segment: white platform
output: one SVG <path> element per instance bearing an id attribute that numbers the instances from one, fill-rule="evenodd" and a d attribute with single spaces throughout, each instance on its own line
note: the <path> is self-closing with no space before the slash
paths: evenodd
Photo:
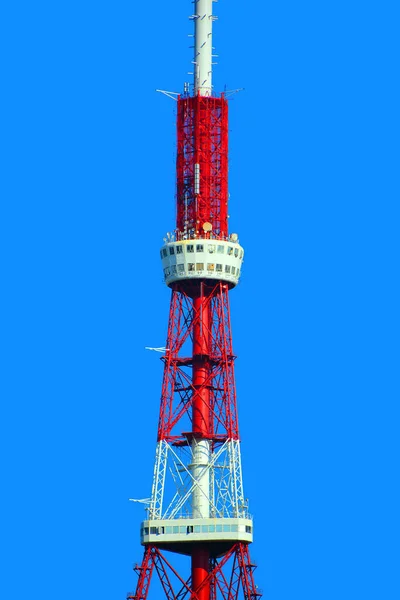
<path id="1" fill-rule="evenodd" d="M 220 518 L 198 519 L 186 518 L 188 519 L 152 520 L 147 520 L 142 522 L 141 527 L 141 545 L 152 544 L 160 545 L 165 544 L 187 543 L 200 542 L 230 542 L 241 541 L 249 543 L 253 542 L 253 523 L 251 519 L 239 518 Z"/>

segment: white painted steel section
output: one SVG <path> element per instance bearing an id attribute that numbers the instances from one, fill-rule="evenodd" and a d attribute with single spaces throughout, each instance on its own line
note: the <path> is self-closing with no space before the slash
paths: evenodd
<path id="1" fill-rule="evenodd" d="M 194 17 L 195 29 L 194 74 L 194 87 L 195 95 L 199 94 L 202 96 L 210 96 L 212 91 L 212 24 L 213 22 L 212 9 L 213 0 L 195 0 L 195 13 Z"/>
<path id="2" fill-rule="evenodd" d="M 209 496 L 210 484 L 210 472 L 209 468 L 210 456 L 210 444 L 208 440 L 194 440 L 192 443 L 192 456 L 193 456 L 191 468 L 193 477 L 196 482 L 192 495 L 192 513 L 194 518 L 205 518 L 209 517 L 210 511 L 210 500 Z"/>
<path id="3" fill-rule="evenodd" d="M 152 491 L 149 509 L 149 515 L 151 518 L 158 519 L 162 517 L 162 510 L 164 494 L 165 480 L 168 456 L 168 445 L 163 440 L 157 443 L 156 452 L 156 456 L 153 476 Z"/>
<path id="4" fill-rule="evenodd" d="M 244 255 L 244 249 L 237 241 L 229 240 L 207 239 L 197 238 L 178 241 L 169 241 L 162 247 L 160 252 L 165 283 L 168 285 L 184 279 L 210 279 L 229 282 L 232 287 L 237 285 L 241 272 Z"/>
<path id="5" fill-rule="evenodd" d="M 173 448 L 169 447 L 170 452 L 174 459 L 176 469 L 180 474 L 180 480 L 181 484 L 178 488 L 168 507 L 163 513 L 163 518 L 174 519 L 179 518 L 183 514 L 192 516 L 192 508 L 188 511 L 189 501 L 193 494 L 194 490 L 197 485 L 197 481 L 193 476 L 191 464 L 181 460 Z M 214 479 L 213 475 L 215 468 L 219 469 L 219 464 L 222 456 L 226 455 L 228 442 L 225 442 L 222 447 L 215 452 L 211 454 L 207 467 L 210 475 L 210 484 Z M 209 499 L 209 508 L 212 516 L 222 516 L 222 512 L 218 508 L 214 501 L 214 494 L 210 492 Z"/>
<path id="6" fill-rule="evenodd" d="M 150 519 L 167 519 L 173 521 L 182 518 L 249 518 L 248 508 L 243 491 L 240 445 L 239 440 L 228 440 L 219 448 L 211 453 L 208 440 L 201 440 L 191 446 L 175 448 L 165 441 L 160 441 L 157 445 L 152 492 L 148 510 Z"/>
<path id="7" fill-rule="evenodd" d="M 233 492 L 233 511 L 236 516 L 241 517 L 239 516 L 245 517 L 247 513 L 247 504 L 244 497 L 241 463 L 240 444 L 239 440 L 230 442 L 228 447 L 230 463 L 230 469 L 233 474 L 232 480 Z"/>

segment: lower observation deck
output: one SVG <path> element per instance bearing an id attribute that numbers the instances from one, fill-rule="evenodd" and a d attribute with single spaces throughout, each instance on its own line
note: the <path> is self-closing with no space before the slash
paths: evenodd
<path id="1" fill-rule="evenodd" d="M 147 520 L 142 522 L 141 529 L 141 544 L 146 545 L 150 544 L 177 553 L 190 555 L 192 545 L 206 544 L 212 556 L 221 556 L 227 552 L 235 542 L 251 543 L 253 539 L 253 523 L 251 519 L 243 518 L 209 518 L 203 519 L 185 518 L 187 519 Z"/>

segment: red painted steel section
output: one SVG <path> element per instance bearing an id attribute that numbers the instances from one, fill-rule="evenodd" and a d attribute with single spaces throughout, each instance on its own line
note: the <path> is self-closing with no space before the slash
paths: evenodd
<path id="1" fill-rule="evenodd" d="M 210 287 L 197 281 L 196 295 L 192 286 L 191 296 L 186 294 L 184 284 L 172 292 L 166 345 L 167 351 L 163 358 L 164 368 L 158 429 L 158 441 L 165 440 L 170 443 L 181 444 L 186 443 L 186 438 L 182 433 L 180 421 L 192 411 L 192 430 L 195 434 L 205 436 L 217 443 L 223 443 L 228 439 L 239 440 L 239 431 L 234 372 L 234 359 L 230 323 L 229 294 L 228 286 L 222 282 L 217 282 Z M 192 355 L 185 354 L 189 338 L 193 340 Z"/>
<path id="2" fill-rule="evenodd" d="M 255 564 L 251 562 L 248 545 L 240 542 L 233 545 L 229 551 L 220 559 L 207 560 L 207 552 L 205 548 L 203 556 L 199 554 L 196 562 L 192 567 L 192 574 L 188 581 L 184 580 L 159 549 L 155 546 L 147 546 L 141 568 L 135 568 L 139 573 L 139 579 L 135 593 L 127 595 L 127 600 L 147 600 L 151 575 L 155 569 L 167 600 L 180 600 L 184 598 L 192 600 L 216 600 L 220 598 L 224 600 L 238 600 L 239 596 L 247 600 L 259 600 L 263 594 L 255 584 L 254 577 Z"/>
<path id="3" fill-rule="evenodd" d="M 196 437 L 209 437 L 210 411 L 209 405 L 210 391 L 206 384 L 209 379 L 209 350 L 211 334 L 210 327 L 210 304 L 204 294 L 204 284 L 200 282 L 200 293 L 193 301 L 193 307 L 194 313 L 197 317 L 194 323 L 193 330 L 193 351 L 192 384 L 195 391 L 193 396 L 192 409 L 192 426 L 193 432 Z"/>
<path id="4" fill-rule="evenodd" d="M 205 222 L 211 223 L 213 235 L 223 238 L 228 235 L 228 103 L 222 94 L 221 97 L 179 97 L 177 111 L 177 215 L 176 226 L 178 235 L 186 233 L 190 237 L 204 235 L 203 226 Z M 199 178 L 196 182 L 196 169 L 198 169 Z"/>
<path id="5" fill-rule="evenodd" d="M 127 600 L 146 600 L 148 595 L 149 587 L 154 566 L 154 562 L 153 557 L 155 549 L 150 546 L 146 546 L 143 559 L 141 565 L 136 565 L 134 568 L 138 575 L 138 580 L 135 593 L 127 595 Z"/>

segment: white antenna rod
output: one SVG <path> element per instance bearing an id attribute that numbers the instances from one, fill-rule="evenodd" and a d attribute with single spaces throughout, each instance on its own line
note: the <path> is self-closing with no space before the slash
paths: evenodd
<path id="1" fill-rule="evenodd" d="M 213 0 L 195 0 L 195 6 L 196 8 L 194 18 L 195 27 L 194 64 L 194 89 L 195 95 L 210 96 L 212 91 L 212 22 L 213 24 L 212 8 Z"/>

